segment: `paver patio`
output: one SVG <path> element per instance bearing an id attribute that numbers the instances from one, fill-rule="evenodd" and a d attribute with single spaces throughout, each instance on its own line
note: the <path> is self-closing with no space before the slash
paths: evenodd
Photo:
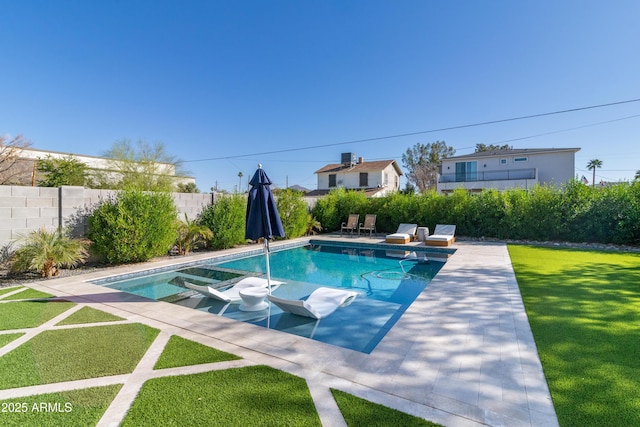
<path id="1" fill-rule="evenodd" d="M 448 426 L 558 426 L 550 396 L 505 243 L 458 242 L 453 246 L 457 251 L 391 330 L 369 355 L 175 305 L 149 300 L 85 282 L 105 275 L 96 273 L 35 283 L 31 287 L 156 328 L 162 331 L 132 374 L 0 391 L 0 399 L 70 389 L 118 383 L 124 385 L 98 424 L 106 426 L 116 425 L 121 421 L 144 380 L 162 375 L 186 374 L 230 367 L 263 364 L 306 378 L 323 425 L 332 426 L 346 425 L 329 391 L 330 387 Z M 171 333 L 240 356 L 243 360 L 153 371 L 152 367 Z M 159 262 L 117 268 L 111 274 L 120 274 L 159 266 Z M 381 239 L 343 238 L 347 241 L 379 243 Z M 177 258 L 161 265 L 183 263 L 185 258 Z M 209 253 L 193 256 L 189 260 L 212 257 Z M 59 320 L 48 322 L 39 328 L 51 327 Z M 324 236 L 320 239 L 339 240 L 337 236 Z M 237 248 L 223 253 L 242 251 Z"/>

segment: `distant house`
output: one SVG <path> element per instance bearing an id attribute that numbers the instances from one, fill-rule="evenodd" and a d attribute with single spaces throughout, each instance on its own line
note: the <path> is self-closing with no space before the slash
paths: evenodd
<path id="1" fill-rule="evenodd" d="M 382 197 L 399 190 L 402 171 L 395 160 L 385 160 L 366 162 L 361 156 L 356 160 L 355 153 L 343 153 L 341 157 L 341 163 L 329 164 L 316 171 L 317 179 L 317 189 L 310 192 L 305 196 L 321 196 L 329 193 L 332 189 L 340 187 L 347 189 L 363 191 L 369 197 Z"/>
<path id="2" fill-rule="evenodd" d="M 105 172 L 114 176 L 118 173 L 113 170 L 113 160 L 108 158 L 42 150 L 26 148 L 20 151 L 16 167 L 20 167 L 15 180 L 14 184 L 23 185 L 37 184 L 36 168 L 35 165 L 38 159 L 44 159 L 48 157 L 55 159 L 62 159 L 70 157 L 85 164 L 89 170 Z M 190 183 L 195 183 L 195 179 L 192 177 L 175 176 L 175 165 L 167 163 L 159 163 L 159 167 L 162 173 L 174 177 L 175 183 L 185 184 Z"/>
<path id="3" fill-rule="evenodd" d="M 581 148 L 550 148 L 546 149 L 516 149 L 479 152 L 467 155 L 458 156 L 442 159 L 439 179 L 437 185 L 437 191 L 441 193 L 448 193 L 458 188 L 462 188 L 472 192 L 479 192 L 485 189 L 491 189 L 504 190 L 512 188 L 530 188 L 537 184 L 560 185 L 574 178 L 575 170 L 575 154 Z"/>

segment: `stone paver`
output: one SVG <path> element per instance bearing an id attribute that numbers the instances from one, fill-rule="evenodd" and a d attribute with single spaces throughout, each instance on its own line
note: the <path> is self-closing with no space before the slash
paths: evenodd
<path id="1" fill-rule="evenodd" d="M 31 287 L 112 313 L 134 322 L 144 323 L 163 330 L 134 372 L 116 379 L 124 386 L 101 420 L 100 425 L 116 425 L 121 421 L 144 380 L 158 375 L 200 372 L 223 367 L 265 364 L 305 378 L 324 426 L 344 425 L 344 420 L 331 396 L 330 387 L 448 426 L 554 426 L 558 423 L 506 247 L 500 243 L 458 242 L 453 246 L 457 251 L 386 336 L 369 355 L 162 302 L 154 302 L 85 282 L 105 274 L 97 273 L 36 283 Z M 244 360 L 153 372 L 152 367 L 171 333 L 241 356 Z M 112 275 L 158 267 L 157 262 L 114 270 Z M 62 387 L 58 384 L 30 388 L 30 392 L 38 393 Z M 380 238 L 345 238 L 349 241 L 380 243 Z M 189 259 L 208 258 L 212 254 L 200 254 Z M 170 262 L 176 265 L 186 260 L 182 258 Z M 68 387 L 77 387 L 80 382 L 69 382 Z M 86 387 L 94 380 L 83 380 L 82 385 Z M 110 382 L 108 377 L 94 381 Z M 0 391 L 0 399 L 4 395 L 9 391 Z M 334 235 L 324 238 L 338 240 Z"/>

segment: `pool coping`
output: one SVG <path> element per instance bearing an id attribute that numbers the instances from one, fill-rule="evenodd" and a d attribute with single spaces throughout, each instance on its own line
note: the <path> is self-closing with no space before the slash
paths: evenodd
<path id="1" fill-rule="evenodd" d="M 363 398 L 448 426 L 504 425 L 515 426 L 558 425 L 550 395 L 506 247 L 504 243 L 459 241 L 451 247 L 457 250 L 431 282 L 370 354 L 362 353 L 167 303 L 155 301 L 89 283 L 106 274 L 101 272 L 34 283 L 31 287 L 156 327 L 167 328 L 187 336 L 198 336 L 220 349 L 236 354 L 252 362 L 268 365 L 305 378 L 314 395 L 326 400 L 328 388 L 336 388 Z M 109 275 L 129 273 L 184 263 L 184 258 L 114 268 Z M 368 243 L 383 243 L 378 239 L 324 235 L 312 237 L 316 240 Z M 298 245 L 310 238 L 271 243 L 274 249 L 283 245 Z M 190 256 L 190 263 L 213 257 L 210 253 Z M 232 255 L 245 252 L 248 248 L 236 248 L 219 253 Z M 400 248 L 420 247 L 419 241 Z M 325 401 L 315 401 L 318 408 L 327 405 Z M 249 250 L 261 251 L 261 245 Z"/>

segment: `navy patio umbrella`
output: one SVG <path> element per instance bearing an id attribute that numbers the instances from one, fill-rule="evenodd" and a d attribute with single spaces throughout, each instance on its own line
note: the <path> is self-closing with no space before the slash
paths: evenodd
<path id="1" fill-rule="evenodd" d="M 269 250 L 269 240 L 275 237 L 284 237 L 285 233 L 282 224 L 270 186 L 272 183 L 262 168 L 262 165 L 258 165 L 258 169 L 250 181 L 251 188 L 249 192 L 246 216 L 246 225 L 245 238 L 253 240 L 264 239 L 264 248 L 266 260 L 266 270 L 269 293 L 271 288 L 270 275 Z"/>

